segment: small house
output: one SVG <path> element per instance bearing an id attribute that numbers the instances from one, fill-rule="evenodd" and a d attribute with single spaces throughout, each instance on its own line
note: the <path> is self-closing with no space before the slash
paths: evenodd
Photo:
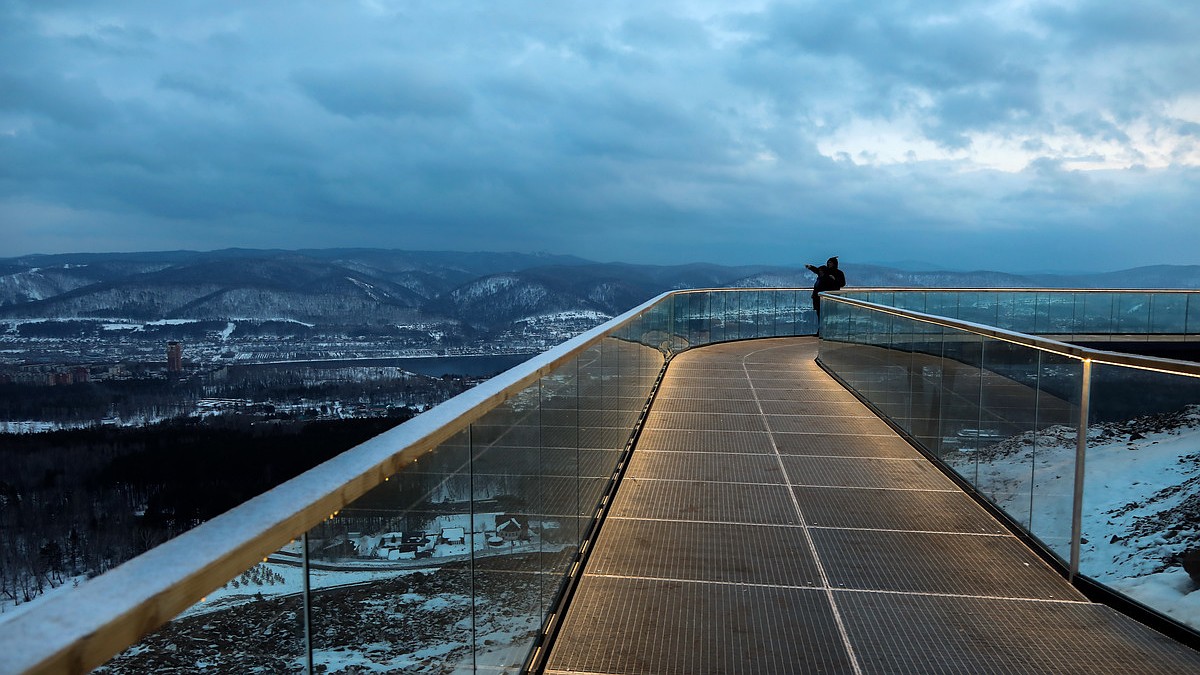
<path id="1" fill-rule="evenodd" d="M 442 529 L 440 539 L 443 543 L 450 544 L 460 544 L 464 543 L 465 537 L 465 531 L 463 527 L 448 527 Z"/>
<path id="2" fill-rule="evenodd" d="M 520 516 L 509 514 L 496 516 L 496 534 L 504 541 L 511 542 L 528 539 L 528 529 L 525 520 Z"/>

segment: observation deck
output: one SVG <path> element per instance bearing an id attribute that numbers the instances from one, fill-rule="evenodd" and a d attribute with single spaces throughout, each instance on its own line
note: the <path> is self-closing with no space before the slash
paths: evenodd
<path id="1" fill-rule="evenodd" d="M 819 327 L 806 289 L 711 289 L 667 293 L 551 350 L 86 583 L 0 623 L 0 673 L 236 672 L 726 673 L 755 672 L 1200 672 L 1200 595 L 1181 561 L 1200 538 L 1188 500 L 1200 500 L 1200 468 L 1189 440 L 1200 426 L 1200 363 L 1088 349 L 1070 342 L 1200 344 L 1200 291 L 850 289 L 825 296 Z"/>
<path id="2" fill-rule="evenodd" d="M 1200 654 L 1083 595 L 815 363 L 816 338 L 782 338 L 702 347 L 677 356 L 670 364 L 548 661 L 547 674 L 846 673 L 1143 673 L 1200 672 Z"/>

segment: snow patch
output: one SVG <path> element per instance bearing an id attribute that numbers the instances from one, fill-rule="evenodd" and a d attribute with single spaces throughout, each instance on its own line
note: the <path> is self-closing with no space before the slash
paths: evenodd
<path id="1" fill-rule="evenodd" d="M 476 281 L 466 287 L 455 290 L 451 294 L 456 300 L 469 301 L 497 294 L 520 283 L 520 279 L 510 275 L 498 275 Z"/>
<path id="2" fill-rule="evenodd" d="M 517 323 L 554 323 L 570 321 L 590 321 L 598 323 L 609 320 L 611 316 L 602 312 L 594 310 L 567 310 L 569 311 L 553 312 L 528 316 L 518 319 Z"/>
<path id="3" fill-rule="evenodd" d="M 1126 422 L 1094 424 L 1089 427 L 1085 469 L 1081 556 L 1081 572 L 1193 627 L 1200 627 L 1200 591 L 1181 566 L 1181 556 L 1188 550 L 1200 548 L 1200 406 L 1191 406 L 1179 412 L 1141 417 Z M 1016 520 L 1065 557 L 1070 532 L 1075 454 L 1075 431 L 1073 427 L 1056 426 L 1020 435 L 977 451 L 944 458 L 950 466 L 970 480 Z"/>

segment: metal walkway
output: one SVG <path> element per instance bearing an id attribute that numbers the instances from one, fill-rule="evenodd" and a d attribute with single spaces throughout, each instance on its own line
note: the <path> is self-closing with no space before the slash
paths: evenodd
<path id="1" fill-rule="evenodd" d="M 1200 655 L 1103 605 L 1089 602 L 814 363 L 815 337 L 729 343 L 688 351 L 673 360 L 549 659 L 546 673 L 638 674 L 763 673 L 1200 673 Z"/>

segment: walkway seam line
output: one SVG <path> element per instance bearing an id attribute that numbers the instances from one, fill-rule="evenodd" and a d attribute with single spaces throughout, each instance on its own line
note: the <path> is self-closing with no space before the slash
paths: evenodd
<path id="1" fill-rule="evenodd" d="M 895 438 L 895 433 L 849 433 L 827 432 L 781 432 L 780 433 L 790 433 L 796 435 L 827 436 L 844 436 L 874 438 Z M 668 431 L 702 433 L 721 433 L 744 434 L 765 433 L 761 432 L 744 431 L 731 429 L 708 429 L 686 428 L 656 427 L 655 431 Z M 765 413 L 761 416 L 766 417 Z"/>
<path id="2" fill-rule="evenodd" d="M 869 490 L 936 493 L 952 493 L 961 494 L 962 490 L 956 489 L 930 488 L 911 488 L 907 487 L 899 488 L 874 486 L 822 485 L 808 484 L 793 484 L 789 487 L 798 488 L 852 490 Z M 677 482 L 738 485 L 756 485 L 755 483 L 738 483 L 723 481 L 701 481 L 685 479 L 638 478 L 632 478 L 630 482 Z M 788 487 L 783 483 L 763 483 L 757 485 Z M 768 453 L 756 453 L 766 457 Z M 661 452 L 671 452 L 669 451 L 657 451 Z"/>
<path id="3" fill-rule="evenodd" d="M 857 532 L 895 533 L 904 534 L 927 534 L 934 535 L 1008 538 L 1017 539 L 1016 535 L 1007 531 L 990 533 L 986 532 L 961 532 L 938 530 L 923 530 L 888 528 L 849 527 L 845 526 L 808 525 L 777 523 L 760 523 L 744 521 L 735 521 L 725 520 L 719 521 L 630 516 L 609 516 L 613 520 L 640 522 L 687 523 L 706 525 L 728 525 L 742 527 L 806 528 L 817 530 L 827 530 Z"/>
<path id="4" fill-rule="evenodd" d="M 630 479 L 635 482 L 685 483 L 692 484 L 742 486 L 775 487 L 785 487 L 786 483 L 755 481 L 711 480 L 680 478 L 642 478 Z M 804 485 L 798 484 L 791 487 L 803 487 L 810 488 L 825 487 L 837 489 L 874 489 L 898 491 L 943 492 L 949 492 L 949 490 L 933 489 L 901 488 L 864 488 L 860 486 L 848 486 L 838 485 L 822 486 Z M 505 474 L 486 474 L 501 476 Z"/>
<path id="5" fill-rule="evenodd" d="M 1096 604 L 1089 601 L 1051 598 L 1035 598 L 1011 596 L 983 595 L 933 592 L 925 591 L 903 591 L 857 588 L 839 588 L 827 589 L 814 585 L 810 586 L 696 579 L 669 577 L 660 577 L 595 573 L 591 573 L 591 577 L 635 581 L 659 581 L 677 583 L 690 583 L 703 585 L 749 587 L 785 590 L 802 590 L 816 592 L 830 590 L 836 593 L 862 593 L 866 594 L 912 596 L 963 599 L 989 600 L 1051 604 L 1090 605 Z"/>
<path id="6" fill-rule="evenodd" d="M 788 473 L 774 438 L 767 416 L 763 410 L 754 382 L 746 365 L 746 361 L 749 357 L 762 351 L 770 351 L 779 347 L 769 347 L 762 350 L 746 353 L 741 360 L 742 368 L 754 398 L 754 402 L 761 415 L 760 419 L 767 432 L 772 449 L 780 470 L 788 484 L 788 493 L 800 522 L 804 536 L 814 560 L 815 565 L 822 584 L 840 637 L 853 671 L 856 675 L 864 675 L 849 636 L 848 632 L 834 597 L 827 573 L 819 555 L 793 487 Z"/>

